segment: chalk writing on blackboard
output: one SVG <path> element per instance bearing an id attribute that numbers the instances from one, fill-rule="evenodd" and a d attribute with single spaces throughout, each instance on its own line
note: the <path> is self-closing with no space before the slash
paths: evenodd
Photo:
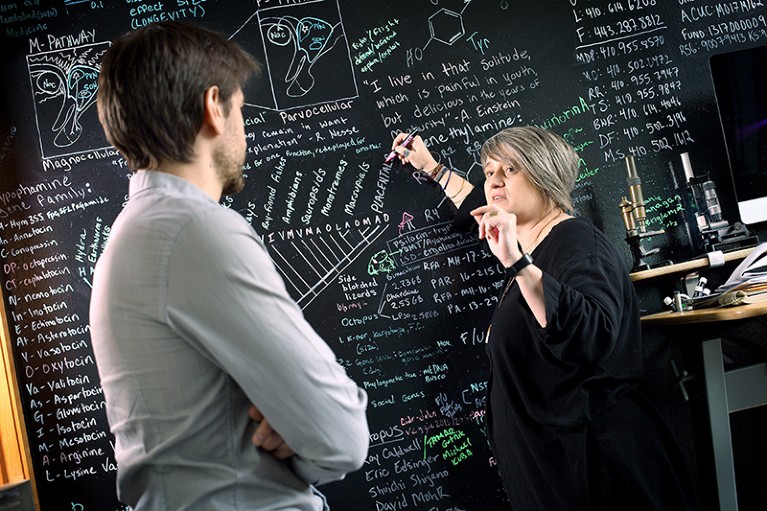
<path id="1" fill-rule="evenodd" d="M 394 135 L 417 127 L 436 159 L 475 184 L 481 184 L 480 144 L 499 129 L 522 124 L 540 125 L 565 136 L 582 158 L 572 200 L 577 214 L 595 221 L 618 246 L 626 249 L 616 204 L 625 187 L 623 158 L 637 156 L 646 186 L 647 222 L 670 233 L 668 247 L 688 256 L 682 230 L 687 212 L 665 170 L 678 150 L 694 152 L 724 189 L 726 170 L 705 63 L 706 54 L 767 42 L 767 9 L 758 1 L 573 0 L 569 2 L 445 1 L 258 0 L 249 6 L 233 0 L 177 0 L 173 2 L 65 0 L 55 9 L 31 1 L 0 4 L 0 31 L 17 49 L 3 54 L 7 75 L 0 138 L 0 253 L 13 344 L 42 509 L 119 510 L 113 484 L 115 465 L 96 368 L 90 357 L 87 305 L 92 269 L 127 192 L 127 162 L 105 141 L 92 104 L 97 54 L 120 33 L 162 20 L 187 19 L 227 34 L 266 65 L 255 95 L 246 90 L 245 128 L 248 144 L 245 193 L 223 199 L 224 206 L 239 211 L 264 239 L 290 293 L 354 379 L 368 391 L 372 446 L 365 467 L 334 487 L 321 487 L 331 504 L 364 509 L 460 510 L 497 509 L 506 503 L 485 437 L 486 328 L 503 284 L 503 268 L 467 234 L 459 235 L 446 225 L 453 217 L 449 199 L 423 173 L 381 163 Z"/>

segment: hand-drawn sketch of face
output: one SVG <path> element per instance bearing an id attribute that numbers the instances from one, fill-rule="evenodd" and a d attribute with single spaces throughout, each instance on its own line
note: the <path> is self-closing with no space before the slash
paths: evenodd
<path id="1" fill-rule="evenodd" d="M 52 129 L 56 134 L 54 142 L 58 147 L 66 147 L 77 141 L 82 133 L 83 129 L 79 121 L 82 114 L 96 99 L 98 70 L 93 66 L 75 65 L 67 71 L 66 80 L 66 87 L 61 109 Z"/>
<path id="2" fill-rule="evenodd" d="M 60 156 L 64 154 L 96 149 L 103 145 L 99 139 L 99 146 L 94 147 L 91 141 L 80 141 L 85 133 L 101 133 L 95 111 L 94 105 L 97 97 L 99 67 L 98 62 L 110 43 L 99 43 L 79 47 L 31 55 L 27 57 L 42 152 L 44 157 Z"/>
<path id="3" fill-rule="evenodd" d="M 350 49 L 337 0 L 316 0 L 298 5 L 283 5 L 259 9 L 233 33 L 230 39 L 258 57 L 263 54 L 268 79 L 255 81 L 245 90 L 249 105 L 279 110 L 309 106 L 358 97 L 358 92 Z M 264 46 L 258 46 L 259 40 Z"/>
<path id="4" fill-rule="evenodd" d="M 291 97 L 301 97 L 307 94 L 314 86 L 315 78 L 312 72 L 312 68 L 324 54 L 331 50 L 343 36 L 339 23 L 333 25 L 321 19 L 310 17 L 298 19 L 290 16 L 276 18 L 267 18 L 261 22 L 267 29 L 267 35 L 269 42 L 279 46 L 293 45 L 293 56 L 284 80 L 287 85 L 286 94 Z"/>

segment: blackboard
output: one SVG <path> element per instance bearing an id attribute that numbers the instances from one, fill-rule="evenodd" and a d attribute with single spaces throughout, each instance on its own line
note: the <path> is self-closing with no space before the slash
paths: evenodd
<path id="1" fill-rule="evenodd" d="M 92 271 L 126 196 L 130 169 L 102 135 L 94 104 L 100 57 L 117 35 L 159 20 L 181 19 L 201 23 L 230 37 L 266 64 L 264 79 L 248 88 L 245 118 L 248 145 L 245 191 L 222 204 L 242 213 L 264 238 L 290 292 L 350 374 L 370 395 L 371 452 L 362 470 L 321 488 L 335 509 L 381 510 L 503 510 L 505 499 L 487 443 L 483 413 L 487 367 L 483 339 L 501 281 L 500 267 L 471 236 L 453 229 L 450 202 L 420 174 L 383 161 L 395 132 L 417 128 L 439 159 L 476 184 L 480 178 L 479 149 L 484 139 L 504 127 L 534 123 L 563 135 L 581 153 L 581 174 L 573 197 L 577 213 L 599 225 L 632 264 L 618 205 L 627 190 L 624 156 L 634 155 L 644 188 L 649 228 L 667 231 L 648 241 L 666 258 L 681 260 L 693 255 L 680 154 L 688 151 L 695 172 L 709 173 L 716 182 L 726 219 L 737 220 L 708 66 L 710 54 L 767 43 L 767 9 L 758 1 L 569 0 L 403 1 L 291 0 L 18 1 L 0 4 L 0 30 L 3 36 L 0 142 L 0 255 L 7 312 L 41 509 L 74 511 L 122 509 L 114 492 L 114 454 L 89 337 L 87 312 Z"/>

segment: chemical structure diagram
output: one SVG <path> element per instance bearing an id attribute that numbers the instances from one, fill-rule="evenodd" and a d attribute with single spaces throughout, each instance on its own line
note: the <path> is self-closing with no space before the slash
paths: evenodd
<path id="1" fill-rule="evenodd" d="M 484 180 L 483 171 L 483 167 L 480 160 L 480 153 L 482 145 L 479 141 L 475 141 L 464 149 L 471 156 L 473 161 L 462 177 L 475 186 L 482 185 Z"/>
<path id="2" fill-rule="evenodd" d="M 480 154 L 482 145 L 479 141 L 475 141 L 464 147 L 467 154 L 471 157 L 472 161 L 467 170 L 461 170 L 454 165 L 451 156 L 454 151 L 449 148 L 441 151 L 438 159 L 444 163 L 454 174 L 468 181 L 475 186 L 482 186 L 484 180 L 483 173 L 483 168 L 480 159 Z M 412 175 L 415 180 L 420 183 L 426 182 L 430 179 L 426 173 L 422 172 L 414 172 Z M 401 233 L 406 224 L 405 218 L 403 215 L 403 223 L 399 225 Z M 445 195 L 439 203 L 440 205 L 448 198 Z"/>
<path id="3" fill-rule="evenodd" d="M 465 35 L 465 30 L 463 22 L 463 13 L 473 0 L 465 0 L 464 5 L 460 12 L 456 12 L 446 8 L 442 8 L 431 15 L 428 19 L 430 38 L 421 50 L 424 52 L 431 42 L 435 40 L 450 46 Z"/>
<path id="4" fill-rule="evenodd" d="M 490 44 L 490 40 L 483 37 L 476 30 L 466 37 L 463 14 L 473 0 L 463 0 L 463 8 L 458 12 L 448 8 L 441 8 L 427 18 L 430 37 L 423 47 L 409 48 L 406 53 L 406 60 L 409 68 L 415 61 L 421 61 L 428 46 L 435 40 L 450 47 L 459 40 L 464 40 L 470 43 L 471 47 L 483 54 Z M 504 10 L 508 8 L 508 0 L 502 0 L 500 9 Z M 439 0 L 432 0 L 432 3 L 438 3 Z"/>
<path id="5" fill-rule="evenodd" d="M 408 50 L 406 59 L 409 67 L 416 60 L 421 61 L 425 51 L 432 41 L 436 40 L 446 45 L 451 46 L 458 40 L 464 39 L 470 43 L 473 49 L 483 54 L 490 44 L 490 40 L 481 36 L 476 30 L 467 36 L 464 24 L 463 13 L 474 0 L 463 0 L 463 6 L 459 12 L 448 8 L 441 8 L 432 14 L 428 19 L 428 24 L 430 37 L 424 46 Z M 500 0 L 499 7 L 502 12 L 510 8 L 510 0 Z M 440 0 L 431 0 L 434 5 L 438 4 Z"/>

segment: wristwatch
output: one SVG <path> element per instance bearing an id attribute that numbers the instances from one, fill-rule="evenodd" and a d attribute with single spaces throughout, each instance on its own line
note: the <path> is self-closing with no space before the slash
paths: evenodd
<path id="1" fill-rule="evenodd" d="M 512 265 L 505 270 L 508 277 L 514 277 L 520 271 L 529 265 L 533 263 L 533 260 L 529 253 L 524 253 L 520 259 Z"/>

